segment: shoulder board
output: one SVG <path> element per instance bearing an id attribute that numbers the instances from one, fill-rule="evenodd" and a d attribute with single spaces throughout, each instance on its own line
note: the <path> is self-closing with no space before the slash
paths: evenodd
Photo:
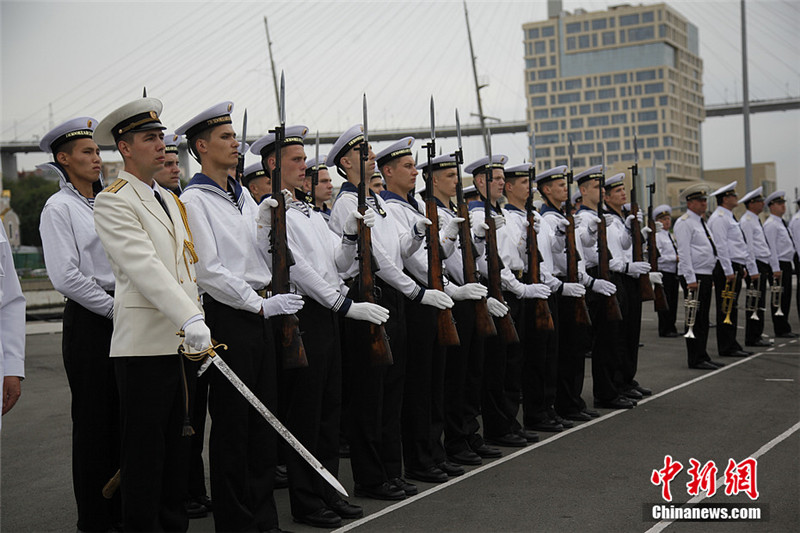
<path id="1" fill-rule="evenodd" d="M 689 217 L 689 213 L 686 213 L 680 217 L 680 220 L 684 220 L 684 221 L 688 219 Z"/>
<path id="2" fill-rule="evenodd" d="M 109 186 L 105 188 L 102 192 L 116 193 L 117 192 L 128 183 L 126 179 L 119 178 Z"/>

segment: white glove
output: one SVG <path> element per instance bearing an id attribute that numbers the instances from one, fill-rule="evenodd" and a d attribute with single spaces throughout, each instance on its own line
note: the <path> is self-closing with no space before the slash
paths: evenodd
<path id="1" fill-rule="evenodd" d="M 562 290 L 562 294 L 567 297 L 573 297 L 575 298 L 585 296 L 586 290 L 584 286 L 578 283 L 563 283 Z"/>
<path id="2" fill-rule="evenodd" d="M 557 225 L 558 224 L 562 230 L 562 231 L 570 225 L 570 223 L 568 219 L 560 217 L 556 217 L 557 221 Z"/>
<path id="3" fill-rule="evenodd" d="M 534 211 L 533 213 L 534 217 L 534 229 L 535 233 L 539 234 L 541 227 L 541 222 L 542 218 L 540 214 L 538 212 Z"/>
<path id="4" fill-rule="evenodd" d="M 662 285 L 663 283 L 663 274 L 660 272 L 649 272 L 649 276 L 651 283 L 656 284 Z"/>
<path id="5" fill-rule="evenodd" d="M 421 236 L 425 236 L 427 227 L 433 223 L 428 219 L 424 217 L 414 223 L 414 230 L 416 235 Z"/>
<path id="6" fill-rule="evenodd" d="M 295 294 L 278 294 L 268 298 L 262 299 L 261 305 L 264 319 L 278 315 L 291 315 L 302 309 L 304 302 L 302 296 Z"/>
<path id="7" fill-rule="evenodd" d="M 185 338 L 184 343 L 190 352 L 201 352 L 207 349 L 211 346 L 211 332 L 203 320 L 197 320 L 187 325 L 184 330 L 184 334 Z"/>
<path id="8" fill-rule="evenodd" d="M 606 224 L 607 227 L 611 226 L 614 223 L 615 215 L 604 213 L 603 216 L 605 220 Z"/>
<path id="9" fill-rule="evenodd" d="M 597 232 L 598 225 L 601 221 L 601 219 L 595 215 L 587 212 L 584 214 L 574 216 L 579 216 L 579 220 L 576 221 L 576 226 L 581 225 L 593 234 Z"/>
<path id="10" fill-rule="evenodd" d="M 294 201 L 294 198 L 291 192 L 287 189 L 282 189 L 282 191 L 281 192 L 284 198 L 284 204 L 287 209 L 290 204 Z"/>
<path id="11" fill-rule="evenodd" d="M 492 215 L 492 219 L 494 220 L 496 230 L 500 230 L 506 223 L 506 220 L 504 216 L 500 215 Z"/>
<path id="12" fill-rule="evenodd" d="M 628 216 L 625 221 L 625 227 L 629 230 L 631 229 L 631 225 L 634 218 L 639 222 L 640 227 L 643 226 L 643 216 L 641 211 L 638 211 L 635 217 L 634 216 L 635 215 L 628 215 Z"/>
<path id="13" fill-rule="evenodd" d="M 489 312 L 491 316 L 496 318 L 500 318 L 506 315 L 509 310 L 507 306 L 503 303 L 492 297 L 487 298 L 487 305 Z"/>
<path id="14" fill-rule="evenodd" d="M 373 210 L 368 207 L 363 215 L 356 210 L 350 213 L 347 217 L 343 226 L 343 233 L 347 235 L 355 235 L 358 231 L 358 220 L 362 219 L 367 227 L 373 227 L 375 220 L 375 214 Z"/>
<path id="15" fill-rule="evenodd" d="M 455 286 L 451 291 L 450 297 L 455 301 L 474 300 L 478 300 L 487 296 L 488 290 L 486 287 L 478 283 L 468 283 L 462 286 Z"/>
<path id="16" fill-rule="evenodd" d="M 652 231 L 647 225 L 642 225 L 641 228 L 641 233 L 644 238 L 647 238 L 648 236 Z"/>
<path id="17" fill-rule="evenodd" d="M 427 289 L 423 294 L 421 301 L 422 304 L 434 307 L 438 309 L 445 309 L 453 307 L 454 303 L 452 299 L 446 294 L 444 292 L 432 289 Z"/>
<path id="18" fill-rule="evenodd" d="M 658 233 L 661 231 L 663 231 L 663 225 L 661 222 L 657 221 L 655 221 L 655 232 Z"/>
<path id="19" fill-rule="evenodd" d="M 650 264 L 646 262 L 642 261 L 629 262 L 627 268 L 627 273 L 630 275 L 640 275 L 647 274 L 650 270 Z"/>
<path id="20" fill-rule="evenodd" d="M 271 197 L 263 200 L 260 204 L 258 210 L 258 214 L 256 218 L 256 223 L 260 226 L 271 228 L 272 209 L 278 207 L 278 201 Z"/>
<path id="21" fill-rule="evenodd" d="M 616 286 L 611 282 L 606 280 L 600 279 L 596 279 L 592 287 L 593 292 L 606 296 L 610 296 L 616 293 Z"/>
<path id="22" fill-rule="evenodd" d="M 383 307 L 376 304 L 365 302 L 353 302 L 344 316 L 351 319 L 370 322 L 379 325 L 385 323 L 389 317 L 389 311 Z"/>
<path id="23" fill-rule="evenodd" d="M 530 299 L 547 299 L 551 292 L 550 288 L 544 284 L 538 283 L 536 284 L 528 284 L 524 285 L 523 298 Z"/>
<path id="24" fill-rule="evenodd" d="M 464 222 L 464 219 L 460 217 L 453 217 L 448 220 L 445 224 L 441 231 L 441 240 L 443 241 L 448 239 L 455 240 L 459 234 L 460 223 Z"/>

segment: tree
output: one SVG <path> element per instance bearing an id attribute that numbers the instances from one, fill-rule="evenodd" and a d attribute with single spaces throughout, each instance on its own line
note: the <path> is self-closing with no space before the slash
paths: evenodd
<path id="1" fill-rule="evenodd" d="M 41 176 L 32 173 L 21 175 L 18 180 L 5 183 L 11 192 L 11 207 L 20 216 L 20 227 L 21 245 L 41 246 L 41 238 L 39 232 L 39 223 L 41 212 L 48 198 L 60 189 L 57 181 L 48 180 Z"/>

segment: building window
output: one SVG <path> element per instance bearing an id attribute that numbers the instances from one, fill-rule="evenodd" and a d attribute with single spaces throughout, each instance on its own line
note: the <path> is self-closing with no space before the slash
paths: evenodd
<path id="1" fill-rule="evenodd" d="M 556 69 L 545 69 L 547 70 L 543 70 L 539 71 L 539 79 L 552 79 L 556 78 Z"/>
<path id="2" fill-rule="evenodd" d="M 555 35 L 554 26 L 546 26 L 542 28 L 541 29 L 541 33 L 542 37 L 552 37 Z"/>
<path id="3" fill-rule="evenodd" d="M 547 84 L 548 83 L 545 82 L 541 83 L 537 83 L 529 84 L 529 93 L 532 94 L 543 93 L 547 92 Z"/>
<path id="4" fill-rule="evenodd" d="M 635 25 L 640 23 L 640 18 L 638 12 L 637 14 L 623 15 L 619 17 L 620 26 L 624 26 Z"/>
<path id="5" fill-rule="evenodd" d="M 622 84 L 627 83 L 627 73 L 619 73 L 614 75 L 614 83 L 617 84 Z"/>
<path id="6" fill-rule="evenodd" d="M 570 90 L 581 89 L 582 85 L 582 81 L 579 77 L 578 79 L 565 80 L 564 85 L 565 90 Z"/>
<path id="7" fill-rule="evenodd" d="M 554 152 L 556 156 L 565 156 L 566 154 L 566 147 L 562 146 L 556 146 Z"/>
<path id="8" fill-rule="evenodd" d="M 545 147 L 543 148 L 537 147 L 535 153 L 535 154 L 537 158 L 544 157 L 550 157 L 550 149 L 549 147 Z"/>
<path id="9" fill-rule="evenodd" d="M 657 111 L 648 111 L 644 112 L 639 112 L 637 117 L 639 122 L 657 120 L 658 116 L 657 115 Z"/>
<path id="10" fill-rule="evenodd" d="M 628 30 L 628 41 L 632 42 L 653 39 L 655 36 L 655 31 L 654 26 L 647 26 L 643 27 L 637 28 L 632 28 Z"/>
<path id="11" fill-rule="evenodd" d="M 583 115 L 591 113 L 591 105 L 589 104 L 581 104 L 579 110 L 579 114 Z"/>
<path id="12" fill-rule="evenodd" d="M 655 159 L 658 160 L 664 160 L 664 151 L 662 150 L 656 150 L 655 152 L 654 150 Z"/>
<path id="13" fill-rule="evenodd" d="M 626 42 L 625 39 L 625 35 L 626 35 L 624 30 L 620 30 L 619 33 L 619 35 L 620 43 L 623 44 Z"/>
<path id="14" fill-rule="evenodd" d="M 600 76 L 599 80 L 599 84 L 602 86 L 606 86 L 611 85 L 612 81 L 611 82 L 612 79 L 610 75 L 603 75 L 605 76 Z"/>
<path id="15" fill-rule="evenodd" d="M 623 124 L 627 123 L 627 115 L 623 113 L 624 114 L 618 114 L 612 115 L 611 120 L 612 118 L 612 124 Z"/>
<path id="16" fill-rule="evenodd" d="M 539 130 L 542 131 L 557 131 L 558 129 L 558 121 L 549 121 L 545 122 L 541 122 L 539 125 Z"/>
<path id="17" fill-rule="evenodd" d="M 549 49 L 550 53 L 555 53 L 556 48 L 554 39 L 550 39 L 549 42 Z"/>
<path id="18" fill-rule="evenodd" d="M 647 138 L 646 141 L 646 146 L 649 148 L 655 148 L 659 146 L 659 141 L 658 137 L 653 137 L 651 138 Z"/>
<path id="19" fill-rule="evenodd" d="M 664 96 L 659 97 L 659 105 L 663 106 L 667 106 L 668 104 L 668 98 L 665 94 Z"/>
<path id="20" fill-rule="evenodd" d="M 532 28 L 528 30 L 528 39 L 532 40 L 534 39 L 538 39 L 539 37 L 539 29 L 537 28 Z"/>
<path id="21" fill-rule="evenodd" d="M 576 47 L 576 38 L 574 37 L 567 37 L 566 42 L 566 49 L 567 51 L 574 50 Z"/>
<path id="22" fill-rule="evenodd" d="M 655 99 L 652 97 L 646 97 L 641 99 L 640 107 L 643 108 L 647 108 L 654 107 L 655 105 Z"/>
<path id="23" fill-rule="evenodd" d="M 602 130 L 602 137 L 603 139 L 619 137 L 619 128 L 607 128 Z"/>
<path id="24" fill-rule="evenodd" d="M 606 29 L 607 25 L 607 20 L 604 18 L 600 19 L 596 19 L 592 20 L 592 30 L 599 30 Z"/>
<path id="25" fill-rule="evenodd" d="M 589 35 L 580 35 L 578 38 L 578 45 L 580 49 L 590 48 L 590 40 Z"/>
<path id="26" fill-rule="evenodd" d="M 593 112 L 596 113 L 610 112 L 611 111 L 611 107 L 609 102 L 602 102 L 594 104 L 593 105 Z"/>
<path id="27" fill-rule="evenodd" d="M 570 128 L 573 129 L 578 129 L 583 128 L 583 124 L 584 124 L 583 118 L 575 118 L 570 120 Z"/>
<path id="28" fill-rule="evenodd" d="M 653 68 L 653 70 L 648 70 L 636 72 L 636 82 L 644 81 L 648 81 L 656 79 L 656 72 Z"/>
<path id="29" fill-rule="evenodd" d="M 577 145 L 577 153 L 580 154 L 584 154 L 593 153 L 594 151 L 594 143 L 589 143 L 587 144 L 581 144 Z"/>
<path id="30" fill-rule="evenodd" d="M 565 117 L 566 115 L 566 108 L 564 107 L 558 107 L 556 108 L 552 108 L 551 111 L 551 116 L 554 117 Z"/>
<path id="31" fill-rule="evenodd" d="M 577 131 L 575 132 L 571 132 L 567 135 L 574 141 L 582 141 L 583 136 L 581 131 Z"/>
<path id="32" fill-rule="evenodd" d="M 607 152 L 608 151 L 619 151 L 620 149 L 620 142 L 618 141 L 609 141 L 606 145 Z"/>
<path id="33" fill-rule="evenodd" d="M 651 124 L 649 125 L 640 125 L 638 129 L 639 135 L 653 135 L 658 133 L 658 124 Z"/>
<path id="34" fill-rule="evenodd" d="M 596 98 L 596 91 L 592 90 L 590 90 L 584 92 L 584 100 L 589 101 L 595 100 Z"/>
<path id="35" fill-rule="evenodd" d="M 614 45 L 616 42 L 615 35 L 614 31 L 608 31 L 602 33 L 602 44 L 605 46 Z"/>
<path id="36" fill-rule="evenodd" d="M 597 34 L 592 34 L 592 47 L 596 48 L 598 45 L 598 43 Z"/>
<path id="37" fill-rule="evenodd" d="M 644 89 L 645 94 L 650 94 L 662 92 L 664 91 L 664 87 L 663 82 L 655 83 L 645 84 Z"/>
<path id="38" fill-rule="evenodd" d="M 623 110 L 627 110 L 628 108 L 628 102 L 629 101 L 625 100 L 623 102 Z"/>
<path id="39" fill-rule="evenodd" d="M 641 22 L 643 23 L 654 22 L 654 12 L 650 11 L 642 13 Z"/>
<path id="40" fill-rule="evenodd" d="M 538 61 L 538 65 L 539 67 L 543 67 L 547 66 L 547 57 L 545 56 L 540 56 Z"/>
<path id="41" fill-rule="evenodd" d="M 549 117 L 549 113 L 548 109 L 537 109 L 535 110 L 534 111 L 534 119 L 545 119 Z"/>
<path id="42" fill-rule="evenodd" d="M 667 25 L 665 24 L 659 24 L 659 38 L 666 38 L 667 34 Z"/>
<path id="43" fill-rule="evenodd" d="M 540 97 L 531 97 L 531 102 L 530 106 L 533 107 L 541 107 L 546 105 L 546 97 L 542 96 Z"/>
<path id="44" fill-rule="evenodd" d="M 537 143 L 542 144 L 557 144 L 559 141 L 559 134 L 549 134 L 547 135 L 542 135 L 537 138 Z"/>
<path id="45" fill-rule="evenodd" d="M 589 127 L 604 126 L 609 124 L 609 120 L 608 116 L 600 116 L 596 117 L 589 117 L 587 123 Z"/>
<path id="46" fill-rule="evenodd" d="M 572 93 L 563 93 L 558 95 L 558 103 L 561 104 L 573 102 L 580 102 L 580 92 L 574 92 Z"/>
<path id="47" fill-rule="evenodd" d="M 556 62 L 556 56 L 552 55 L 551 57 L 550 55 L 550 62 L 549 60 L 550 66 L 555 66 Z"/>
<path id="48" fill-rule="evenodd" d="M 673 140 L 671 136 L 664 136 L 663 139 L 663 146 L 665 147 L 669 147 L 673 146 Z"/>
<path id="49" fill-rule="evenodd" d="M 588 130 L 584 132 L 584 136 L 585 140 L 593 140 L 594 138 L 594 131 L 592 130 Z"/>
<path id="50" fill-rule="evenodd" d="M 616 89 L 614 88 L 610 88 L 608 89 L 602 89 L 598 91 L 598 98 L 602 99 L 615 98 L 616 96 Z"/>
<path id="51" fill-rule="evenodd" d="M 545 54 L 546 52 L 546 45 L 545 41 L 536 41 L 534 44 L 534 53 L 537 55 Z"/>
<path id="52" fill-rule="evenodd" d="M 580 22 L 575 22 L 573 23 L 567 23 L 566 26 L 566 33 L 568 34 L 577 33 L 581 31 L 581 26 Z"/>
<path id="53" fill-rule="evenodd" d="M 536 68 L 536 59 L 534 58 L 527 58 L 525 59 L 525 63 L 526 69 Z M 532 79 L 535 79 L 535 75 L 536 74 L 532 73 L 531 74 Z"/>
<path id="54" fill-rule="evenodd" d="M 585 166 L 585 158 L 581 157 L 576 157 L 578 158 L 574 158 L 573 164 L 575 168 L 580 168 Z"/>

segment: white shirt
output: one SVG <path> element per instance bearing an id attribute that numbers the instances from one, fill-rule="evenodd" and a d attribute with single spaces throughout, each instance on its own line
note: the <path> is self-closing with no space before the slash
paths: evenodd
<path id="1" fill-rule="evenodd" d="M 783 219 L 771 213 L 764 225 L 764 231 L 770 248 L 777 256 L 779 261 L 784 262 L 791 262 L 795 252 L 794 245 L 791 239 L 787 228 L 784 224 Z"/>
<path id="2" fill-rule="evenodd" d="M 192 179 L 180 197 L 186 208 L 188 221 L 192 234 L 198 259 L 196 266 L 197 282 L 200 294 L 206 293 L 219 302 L 232 308 L 257 313 L 262 309 L 262 298 L 255 292 L 266 287 L 271 281 L 269 258 L 257 245 L 256 220 L 258 207 L 250 194 L 237 186 L 239 193 L 236 204 L 219 186 L 206 176 L 198 173 Z M 229 177 L 229 187 L 234 182 Z"/>
<path id="3" fill-rule="evenodd" d="M 777 255 L 772 252 L 766 240 L 766 235 L 759 216 L 747 209 L 739 221 L 739 225 L 745 235 L 745 241 L 750 252 L 756 260 L 769 264 L 771 268 L 774 272 L 780 269 Z"/>
<path id="4" fill-rule="evenodd" d="M 680 260 L 678 264 L 679 274 L 684 276 L 687 283 L 695 283 L 697 274 L 711 275 L 717 262 L 717 258 L 712 245 L 710 233 L 704 229 L 701 217 L 692 211 L 687 211 L 680 219 L 680 224 L 675 224 L 675 234 Z"/>
<path id="5" fill-rule="evenodd" d="M 790 234 L 791 234 L 794 244 L 796 253 L 800 254 L 800 210 L 798 210 L 791 219 L 788 225 Z"/>
<path id="6" fill-rule="evenodd" d="M 737 263 L 745 266 L 749 272 L 756 273 L 757 269 L 754 257 L 750 252 L 745 240 L 744 234 L 731 211 L 719 205 L 709 219 L 707 224 L 716 244 L 720 262 L 726 276 L 734 273 L 732 263 Z"/>
<path id="7" fill-rule="evenodd" d="M 548 206 L 544 206 L 540 213 L 542 217 L 538 241 L 539 250 L 543 259 L 542 266 L 550 275 L 558 277 L 566 277 L 567 273 L 566 240 L 566 234 L 557 220 L 566 218 L 563 214 Z M 588 287 L 594 279 L 585 272 L 585 263 L 582 257 L 578 262 L 578 279 L 581 284 Z M 576 242 L 576 248 L 580 250 L 579 242 Z"/>
<path id="8" fill-rule="evenodd" d="M 671 233 L 665 229 L 656 233 L 656 244 L 658 251 L 658 270 L 664 272 L 677 273 L 678 263 L 677 246 Z"/>
<path id="9" fill-rule="evenodd" d="M 501 272 L 502 288 L 519 295 L 523 289 L 523 284 L 514 275 L 512 271 L 529 272 L 529 260 L 526 248 L 527 244 L 527 212 L 520 209 L 508 203 L 503 211 L 507 223 L 498 234 L 498 247 L 500 255 L 505 267 Z M 557 291 L 562 286 L 562 282 L 553 276 L 545 262 L 541 261 L 539 265 L 539 282 L 547 285 L 553 291 Z M 537 247 L 541 246 L 539 237 L 537 239 Z"/>
<path id="10" fill-rule="evenodd" d="M 398 226 L 398 231 L 414 227 L 416 223 L 426 217 L 420 210 L 425 207 L 419 204 L 413 205 L 409 200 L 389 191 L 383 191 L 380 198 L 386 202 L 387 209 Z M 411 254 L 403 258 L 403 265 L 412 276 L 418 284 L 428 288 L 428 251 L 426 242 L 426 246 L 420 246 Z M 434 239 L 437 243 L 439 239 L 437 235 Z"/>
<path id="11" fill-rule="evenodd" d="M 4 226 L 0 223 L 0 384 L 6 376 L 16 376 L 24 378 L 25 374 L 24 364 L 25 352 L 25 312 L 26 304 L 16 272 L 10 246 L 6 236 Z M 3 399 L 0 398 L 0 407 Z M 0 426 L 3 424 L 0 418 Z"/>
<path id="12" fill-rule="evenodd" d="M 110 318 L 113 313 L 114 298 L 105 291 L 114 291 L 115 279 L 109 261 L 95 229 L 92 205 L 68 180 L 62 169 L 54 163 L 47 163 L 49 167 L 59 175 L 60 190 L 49 198 L 42 211 L 40 221 L 40 231 L 45 262 L 50 280 L 58 292 L 96 314 Z"/>
<path id="13" fill-rule="evenodd" d="M 605 213 L 613 215 L 611 224 L 607 226 L 607 238 L 609 251 L 611 255 L 611 259 L 609 265 L 610 270 L 621 273 L 627 273 L 628 263 L 633 262 L 633 250 L 631 233 L 625 225 L 624 219 L 614 211 L 606 210 Z M 639 278 L 638 274 L 631 277 Z"/>

